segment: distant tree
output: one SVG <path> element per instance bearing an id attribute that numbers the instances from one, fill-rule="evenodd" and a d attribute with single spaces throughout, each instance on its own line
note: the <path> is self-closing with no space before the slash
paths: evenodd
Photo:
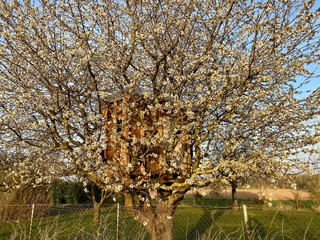
<path id="1" fill-rule="evenodd" d="M 90 202 L 90 200 L 84 190 L 83 183 L 75 181 L 69 181 L 63 180 L 57 179 L 59 180 L 56 180 L 51 184 L 50 191 L 54 204 L 81 204 Z"/>
<path id="2" fill-rule="evenodd" d="M 312 198 L 318 202 L 319 205 L 320 203 L 320 174 L 316 174 L 316 175 L 310 177 L 310 178 L 307 184 L 308 189 Z"/>
<path id="3" fill-rule="evenodd" d="M 87 183 L 86 192 L 88 197 L 93 203 L 94 211 L 93 224 L 95 225 L 99 225 L 101 221 L 101 209 L 102 205 L 106 202 L 109 196 L 111 196 L 112 192 L 102 189 L 92 182 L 91 181 L 88 185 Z"/>
<path id="4" fill-rule="evenodd" d="M 218 1 L 198 0 L 176 1 L 124 1 L 42 0 L 34 1 L 1 1 L 0 6 L 0 90 L 0 120 L 1 147 L 9 154 L 3 163 L 9 178 L 19 178 L 21 183 L 39 184 L 53 181 L 57 175 L 78 176 L 91 181 L 104 190 L 124 194 L 125 202 L 137 219 L 146 225 L 152 239 L 172 239 L 173 215 L 178 203 L 189 189 L 208 185 L 215 182 L 229 183 L 233 176 L 262 173 L 274 178 L 291 169 L 309 167 L 291 156 L 318 141 L 316 125 L 307 121 L 319 115 L 319 89 L 304 98 L 295 98 L 300 89 L 296 82 L 299 77 L 306 83 L 316 75 L 306 67 L 319 63 L 319 12 L 314 1 Z M 121 110 L 107 114 L 104 107 L 121 101 Z M 103 156 L 106 149 L 112 151 L 112 158 Z M 139 126 L 141 133 L 137 138 L 135 126 Z M 247 151 L 240 150 L 245 143 Z M 18 150 L 20 158 L 14 158 Z M 187 163 L 192 166 L 184 168 Z"/>
<path id="5" fill-rule="evenodd" d="M 57 179 L 51 184 L 50 189 L 52 200 L 54 204 L 88 204 L 92 202 L 94 210 L 93 224 L 97 226 L 100 222 L 101 216 L 101 208 L 103 204 L 112 193 L 105 191 L 92 182 L 85 181 L 85 187 L 84 183 L 78 180 L 66 181 L 68 180 Z"/>

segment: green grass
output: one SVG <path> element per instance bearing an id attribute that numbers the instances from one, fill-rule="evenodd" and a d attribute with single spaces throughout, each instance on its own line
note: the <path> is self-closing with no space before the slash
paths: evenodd
<path id="1" fill-rule="evenodd" d="M 248 210 L 250 230 L 255 239 L 304 239 L 304 235 L 306 234 L 305 239 L 319 239 L 320 233 L 320 213 L 312 211 L 298 211 L 294 210 L 290 211 L 262 210 L 252 210 Z M 209 237 L 219 233 L 222 240 L 228 237 L 232 239 L 237 239 L 242 236 L 244 240 L 244 223 L 242 210 L 237 211 L 231 210 L 215 210 L 195 208 L 181 208 L 176 211 L 175 220 L 176 223 L 174 233 L 175 239 L 195 239 L 200 236 L 204 235 L 208 237 L 207 239 L 215 239 Z M 180 224 L 184 222 L 184 226 Z M 184 231 L 184 235 L 180 234 Z"/>
<path id="2" fill-rule="evenodd" d="M 92 210 L 87 210 L 82 212 L 78 212 L 58 215 L 40 219 L 36 219 L 33 221 L 32 234 L 32 239 L 48 239 L 44 237 L 45 234 L 49 235 L 49 239 L 56 239 L 62 240 L 67 239 L 116 239 L 116 213 L 114 208 L 104 208 L 101 220 L 101 225 L 95 228 L 92 223 L 93 218 L 93 214 Z M 125 213 L 121 213 L 121 218 L 119 222 L 119 237 L 125 235 L 130 236 L 134 239 L 144 239 L 145 233 L 144 227 L 132 218 L 132 217 Z M 20 222 L 8 223 L 0 225 L 0 239 L 10 239 L 10 236 L 17 234 L 17 239 L 28 239 L 30 225 L 30 221 L 24 221 Z"/>
<path id="3" fill-rule="evenodd" d="M 174 217 L 174 224 L 173 235 L 175 240 L 196 239 L 245 239 L 245 233 L 243 221 L 243 214 L 242 210 L 236 211 L 232 210 L 192 207 L 193 206 L 184 207 L 179 205 Z M 320 233 L 320 213 L 311 210 L 305 211 L 290 210 L 284 211 L 278 211 L 274 209 L 260 210 L 248 209 L 250 227 L 252 239 L 319 239 Z M 92 222 L 93 217 L 92 210 L 65 214 L 34 220 L 32 231 L 32 239 L 55 239 L 59 240 L 68 239 L 93 239 L 97 240 L 101 239 L 116 239 L 116 212 L 114 208 L 103 208 L 102 223 L 100 227 L 93 227 Z M 120 212 L 119 229 L 119 239 L 149 239 L 144 227 L 124 212 Z M 8 223 L 0 225 L 0 239 L 28 239 L 29 229 L 29 221 L 23 221 L 18 223 Z"/>
<path id="4" fill-rule="evenodd" d="M 186 198 L 182 200 L 179 205 L 182 206 L 204 206 L 209 207 L 207 206 L 214 207 L 228 207 L 232 206 L 232 201 L 229 199 L 221 199 L 203 198 Z M 262 205 L 261 204 L 254 200 L 240 199 L 238 201 L 238 205 L 240 206 L 246 204 L 244 205 L 249 205 L 258 207 Z"/>

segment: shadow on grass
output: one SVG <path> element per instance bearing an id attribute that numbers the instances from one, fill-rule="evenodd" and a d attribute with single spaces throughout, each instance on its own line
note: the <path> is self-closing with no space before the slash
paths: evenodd
<path id="1" fill-rule="evenodd" d="M 205 210 L 201 216 L 195 224 L 193 224 L 192 228 L 188 229 L 186 233 L 186 236 L 184 236 L 178 239 L 197 239 L 204 235 L 204 234 L 208 234 L 212 227 L 224 213 L 224 211 L 222 210 L 215 211 L 215 212 L 213 215 L 209 210 Z"/>
<path id="2" fill-rule="evenodd" d="M 251 234 L 259 234 L 259 236 L 263 239 L 265 238 L 267 234 L 267 230 L 264 225 L 261 221 L 255 218 L 250 218 L 249 222 L 249 226 Z"/>
<path id="3" fill-rule="evenodd" d="M 281 213 L 277 212 L 276 211 L 270 220 L 270 216 L 268 216 L 264 219 L 252 218 L 250 220 L 250 228 L 254 238 L 263 239 L 296 239 L 297 236 L 301 236 L 302 235 L 295 232 L 296 233 L 293 233 L 289 231 L 284 226 L 286 222 L 290 222 L 287 218 L 286 216 Z"/>

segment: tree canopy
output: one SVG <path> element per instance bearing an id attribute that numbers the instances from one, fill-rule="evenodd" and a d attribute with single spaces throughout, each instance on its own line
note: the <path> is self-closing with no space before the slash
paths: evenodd
<path id="1" fill-rule="evenodd" d="M 238 176 L 258 173 L 276 179 L 292 168 L 306 168 L 307 164 L 291 157 L 318 141 L 317 123 L 309 121 L 319 115 L 319 88 L 303 99 L 296 97 L 302 87 L 295 81 L 302 78 L 305 83 L 314 80 L 316 74 L 308 69 L 309 64 L 319 65 L 319 12 L 314 1 L 211 1 L 207 0 L 167 1 L 123 1 L 41 0 L 34 3 L 30 1 L 2 1 L 0 5 L 0 87 L 2 91 L 0 98 L 0 116 L 1 146 L 7 156 L 2 164 L 9 175 L 19 177 L 19 182 L 37 184 L 50 181 L 60 175 L 75 175 L 89 179 L 103 189 L 114 192 L 126 192 L 138 196 L 143 202 L 169 202 L 175 205 L 192 186 L 203 186 L 216 181 L 229 181 Z M 136 179 L 132 174 L 137 167 L 146 164 L 148 150 L 154 155 L 161 155 L 162 160 L 158 175 L 181 172 L 181 164 L 191 157 L 190 171 L 183 177 L 177 174 L 168 182 L 156 181 L 146 169 L 143 180 Z M 142 136 L 136 137 L 129 128 L 127 136 L 117 129 L 116 117 L 108 118 L 104 112 L 109 103 L 121 100 L 122 128 L 129 126 L 132 121 L 146 129 Z M 106 146 L 106 124 L 113 123 L 113 129 L 107 130 L 113 142 L 124 141 L 124 145 L 116 148 L 118 159 L 111 161 L 102 157 Z M 181 133 L 185 135 L 190 153 L 187 157 L 175 150 L 180 143 Z M 124 163 L 121 159 L 128 155 L 136 161 Z M 159 112 L 165 113 L 170 117 L 158 119 Z M 157 153 L 151 150 L 159 146 L 161 151 Z M 138 108 L 141 101 L 146 103 L 144 108 Z M 158 133 L 161 127 L 168 130 Z"/>

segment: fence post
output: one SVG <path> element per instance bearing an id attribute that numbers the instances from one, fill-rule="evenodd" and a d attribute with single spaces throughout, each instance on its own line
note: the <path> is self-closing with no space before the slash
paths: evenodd
<path id="1" fill-rule="evenodd" d="M 244 220 L 246 235 L 246 240 L 249 240 L 250 238 L 250 230 L 248 222 L 248 217 L 246 205 L 243 205 Z"/>
<path id="2" fill-rule="evenodd" d="M 29 234 L 29 240 L 31 240 L 32 230 L 33 219 L 34 213 L 34 204 L 32 204 L 31 215 L 30 223 Z"/>
<path id="3" fill-rule="evenodd" d="M 116 240 L 120 239 L 119 238 L 119 202 L 117 205 L 117 212 L 116 227 Z"/>

